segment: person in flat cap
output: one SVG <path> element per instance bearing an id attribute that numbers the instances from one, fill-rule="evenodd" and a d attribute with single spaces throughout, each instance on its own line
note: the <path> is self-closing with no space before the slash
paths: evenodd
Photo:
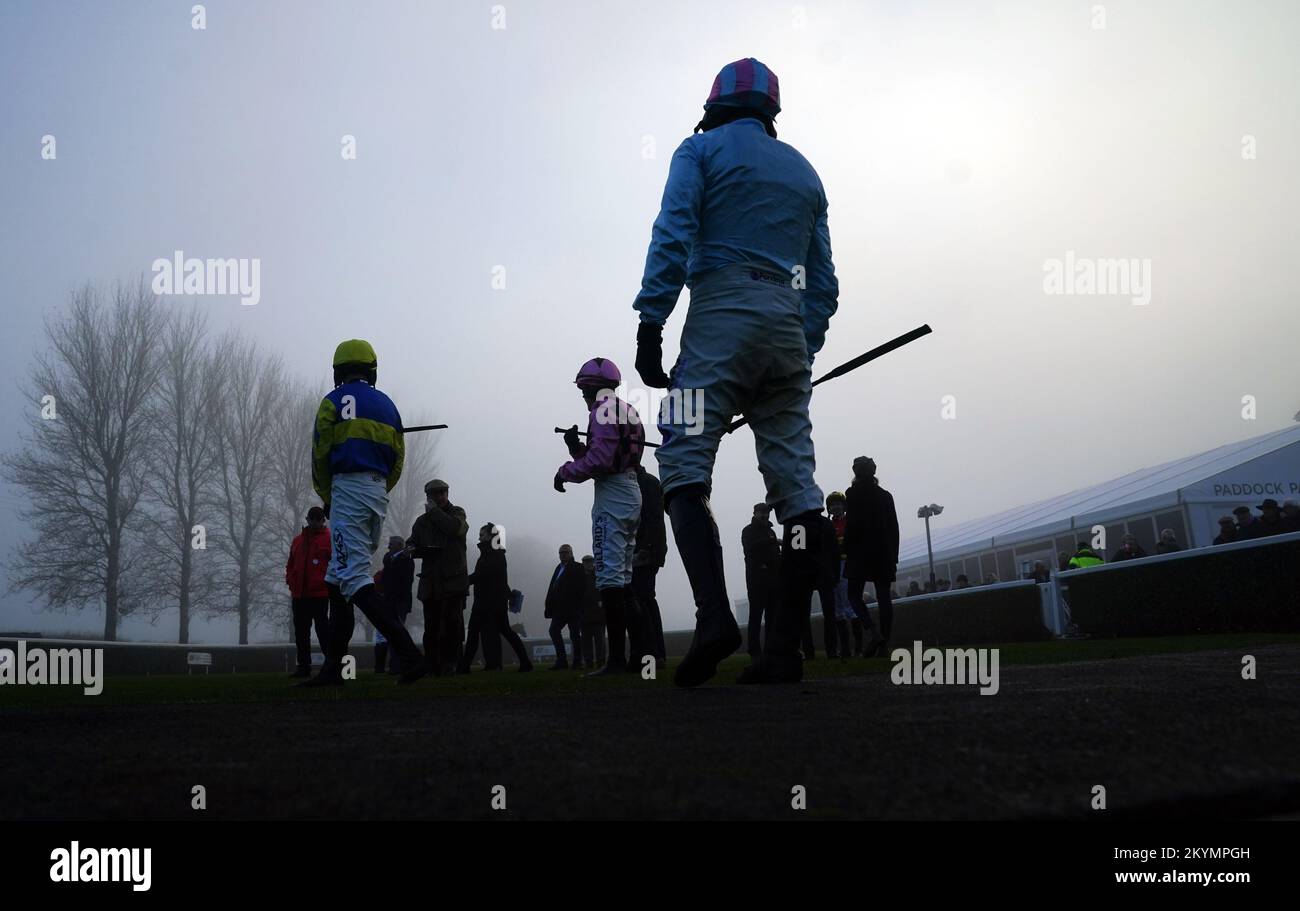
<path id="1" fill-rule="evenodd" d="M 876 463 L 870 457 L 858 456 L 852 463 L 854 479 L 845 494 L 845 529 L 843 542 L 849 602 L 870 638 L 862 653 L 866 656 L 885 654 L 892 629 L 893 613 L 891 584 L 895 579 L 899 545 L 899 525 L 892 495 L 880 486 L 876 474 Z M 863 596 L 867 581 L 874 583 L 881 627 L 877 633 Z"/>
<path id="2" fill-rule="evenodd" d="M 407 543 L 410 554 L 422 561 L 417 596 L 422 605 L 425 625 L 424 653 L 435 674 L 454 675 L 463 647 L 464 631 L 464 612 L 469 585 L 466 553 L 468 525 L 465 511 L 449 501 L 449 484 L 439 478 L 425 483 L 426 503 L 425 512 L 415 520 Z"/>
<path id="3" fill-rule="evenodd" d="M 1231 515 L 1225 515 L 1218 519 L 1219 534 L 1214 538 L 1212 544 L 1217 545 L 1226 544 L 1238 540 L 1238 534 L 1235 522 Z"/>
<path id="4" fill-rule="evenodd" d="M 1250 507 L 1242 505 L 1235 508 L 1233 514 L 1237 521 L 1237 540 L 1248 540 L 1260 537 L 1262 529 L 1258 527 L 1260 522 L 1254 516 Z"/>

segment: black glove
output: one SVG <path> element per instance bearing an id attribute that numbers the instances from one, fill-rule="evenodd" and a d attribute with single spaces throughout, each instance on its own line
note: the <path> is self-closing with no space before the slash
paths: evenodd
<path id="1" fill-rule="evenodd" d="M 558 492 L 563 493 L 565 492 L 564 481 L 560 473 L 557 471 L 554 480 L 554 489 Z"/>
<path id="2" fill-rule="evenodd" d="M 662 326 L 646 322 L 640 322 L 637 334 L 637 352 L 635 360 L 635 367 L 644 384 L 652 388 L 668 388 L 669 380 L 662 367 Z"/>
<path id="3" fill-rule="evenodd" d="M 578 448 L 580 444 L 579 434 L 577 424 L 564 431 L 563 438 L 566 445 L 571 452 Z"/>

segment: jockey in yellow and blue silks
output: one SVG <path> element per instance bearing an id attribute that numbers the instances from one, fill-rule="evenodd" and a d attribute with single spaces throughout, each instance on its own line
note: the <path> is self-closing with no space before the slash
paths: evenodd
<path id="1" fill-rule="evenodd" d="M 329 645 L 320 675 L 304 685 L 337 685 L 343 683 L 341 668 L 354 627 L 353 606 L 358 607 L 397 652 L 404 672 L 398 682 L 409 683 L 428 673 L 427 665 L 391 606 L 379 596 L 371 574 L 371 560 L 380 543 L 390 490 L 400 478 L 405 454 L 400 413 L 390 398 L 376 388 L 377 358 L 368 341 L 352 339 L 338 345 L 333 360 L 335 388 L 324 397 L 318 409 L 313 434 L 312 464 L 313 486 L 325 505 L 331 526 L 331 559 L 324 579 L 330 596 Z"/>

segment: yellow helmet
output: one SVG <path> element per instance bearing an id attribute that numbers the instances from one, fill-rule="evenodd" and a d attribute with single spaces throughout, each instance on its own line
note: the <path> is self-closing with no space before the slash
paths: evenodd
<path id="1" fill-rule="evenodd" d="M 368 341 L 358 339 L 350 339 L 339 343 L 334 354 L 332 366 L 336 368 L 346 365 L 362 365 L 370 367 L 377 366 L 377 358 L 373 348 Z"/>

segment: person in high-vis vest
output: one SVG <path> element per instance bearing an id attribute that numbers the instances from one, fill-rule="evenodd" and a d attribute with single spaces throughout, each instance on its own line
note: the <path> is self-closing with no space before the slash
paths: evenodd
<path id="1" fill-rule="evenodd" d="M 398 683 L 411 683 L 428 673 L 427 664 L 391 605 L 380 596 L 371 574 L 371 558 L 380 545 L 389 492 L 401 475 L 404 459 L 401 416 L 392 400 L 376 388 L 377 356 L 368 341 L 353 339 L 338 344 L 333 360 L 335 388 L 322 399 L 315 420 L 312 456 L 313 486 L 325 505 L 332 532 L 330 561 L 325 577 L 330 604 L 329 630 L 330 646 L 320 673 L 302 686 L 343 685 L 342 668 L 355 625 L 353 607 L 359 608 L 399 656 L 403 670 Z"/>
<path id="2" fill-rule="evenodd" d="M 725 65 L 715 79 L 696 133 L 682 142 L 673 155 L 634 310 L 640 314 L 636 368 L 646 386 L 670 389 L 658 421 L 664 440 L 657 454 L 667 510 L 697 606 L 695 637 L 674 678 L 678 686 L 698 686 L 714 676 L 718 663 L 740 647 L 741 637 L 727 597 L 718 532 L 709 504 L 714 461 L 721 437 L 734 415 L 745 414 L 752 430 L 768 503 L 784 531 L 780 584 L 764 650 L 739 677 L 742 683 L 792 683 L 802 679 L 801 626 L 819 577 L 822 493 L 813 479 L 815 465 L 809 414 L 812 359 L 822 347 L 830 317 L 838 307 L 838 287 L 832 262 L 825 191 L 815 170 L 795 148 L 777 140 L 774 118 L 781 109 L 777 75 L 752 57 Z M 663 374 L 662 332 L 684 285 L 691 288 L 690 304 L 671 376 Z"/>
<path id="3" fill-rule="evenodd" d="M 1092 566 L 1101 565 L 1105 562 L 1104 559 L 1091 549 L 1087 543 L 1082 543 L 1075 554 L 1068 562 L 1068 569 L 1078 569 Z"/>

